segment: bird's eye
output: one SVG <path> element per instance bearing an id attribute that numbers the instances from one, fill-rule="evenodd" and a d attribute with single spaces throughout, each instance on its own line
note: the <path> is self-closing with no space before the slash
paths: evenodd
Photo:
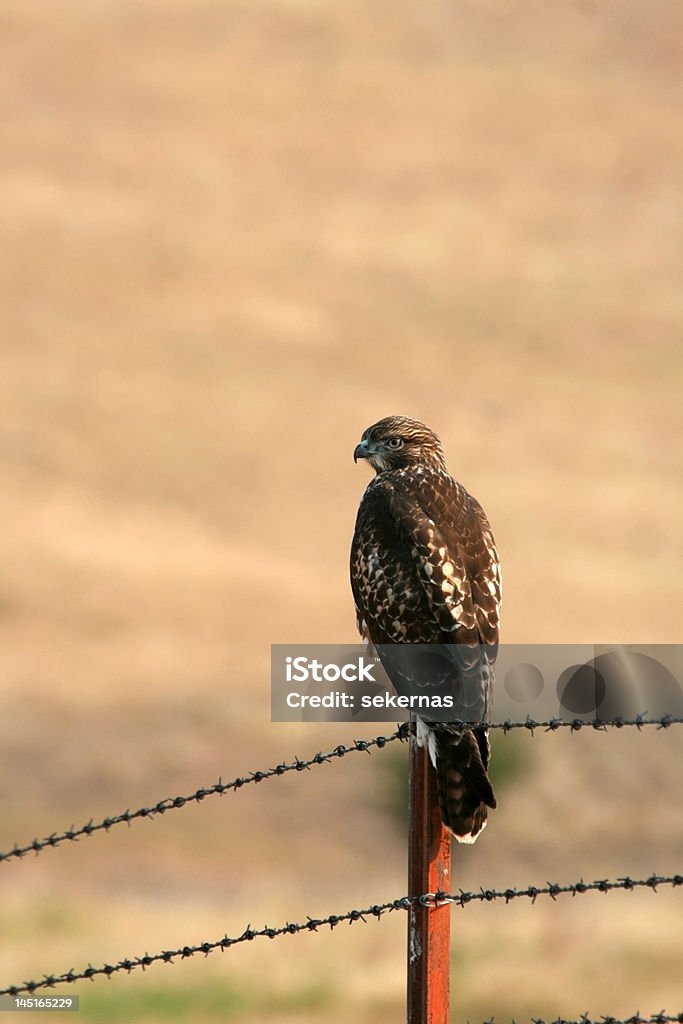
<path id="1" fill-rule="evenodd" d="M 387 443 L 387 447 L 394 449 L 398 449 L 402 447 L 404 442 L 402 438 L 398 437 L 393 437 L 388 439 Z"/>

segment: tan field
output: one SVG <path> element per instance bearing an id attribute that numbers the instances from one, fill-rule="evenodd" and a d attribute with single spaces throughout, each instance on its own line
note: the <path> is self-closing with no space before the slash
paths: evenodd
<path id="1" fill-rule="evenodd" d="M 377 725 L 276 725 L 269 722 L 269 657 L 273 642 L 353 642 L 356 631 L 346 566 L 355 510 L 369 474 L 351 455 L 364 426 L 393 411 L 422 418 L 442 435 L 451 470 L 479 497 L 494 525 L 505 570 L 504 639 L 509 642 L 676 643 L 681 634 L 681 413 L 683 305 L 683 7 L 678 0 L 331 2 L 259 0 L 6 0 L 0 6 L 0 298 L 2 313 L 0 549 L 0 850 L 64 828 L 382 731 Z M 114 960 L 393 899 L 406 892 L 405 746 L 361 754 L 0 866 L 0 988 L 18 980 Z M 666 732 L 499 737 L 499 808 L 477 846 L 455 851 L 455 889 L 682 871 L 681 734 Z M 681 1011 L 681 894 L 665 889 L 453 910 L 453 1021 Z M 266 942 L 76 987 L 85 1022 L 387 1022 L 404 1020 L 405 916 L 397 913 L 377 922 Z"/>

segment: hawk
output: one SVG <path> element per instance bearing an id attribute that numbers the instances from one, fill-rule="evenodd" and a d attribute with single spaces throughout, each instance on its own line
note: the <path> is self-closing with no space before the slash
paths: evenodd
<path id="1" fill-rule="evenodd" d="M 402 682 L 394 660 L 383 657 L 381 645 L 408 644 L 464 645 L 444 649 L 459 655 L 454 661 L 452 686 L 462 685 L 463 677 L 475 670 L 485 709 L 490 708 L 493 668 L 498 641 L 501 598 L 501 570 L 491 527 L 479 502 L 447 472 L 440 438 L 425 424 L 403 416 L 389 416 L 367 428 L 354 452 L 354 460 L 367 459 L 376 474 L 361 498 L 351 549 L 350 570 L 359 631 L 376 649 L 398 691 Z M 427 746 L 436 773 L 441 818 L 459 842 L 473 843 L 486 824 L 488 809 L 497 806 L 487 773 L 490 751 L 487 728 L 468 729 L 453 722 L 440 724 L 423 716 L 416 721 L 417 742 Z M 485 715 L 457 716 L 466 721 L 488 721 Z"/>

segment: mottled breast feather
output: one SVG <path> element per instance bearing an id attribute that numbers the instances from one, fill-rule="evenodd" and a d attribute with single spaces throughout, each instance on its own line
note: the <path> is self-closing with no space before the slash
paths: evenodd
<path id="1" fill-rule="evenodd" d="M 419 467 L 379 473 L 368 486 L 360 503 L 351 551 L 351 580 L 359 623 L 363 623 L 365 635 L 375 643 L 478 643 L 497 645 L 501 597 L 501 573 L 492 531 L 483 509 L 461 484 L 442 471 Z"/>

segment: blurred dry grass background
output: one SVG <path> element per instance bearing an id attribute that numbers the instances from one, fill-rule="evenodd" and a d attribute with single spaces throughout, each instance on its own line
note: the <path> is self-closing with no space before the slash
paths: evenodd
<path id="1" fill-rule="evenodd" d="M 367 476 L 350 458 L 361 429 L 390 411 L 416 415 L 441 432 L 452 469 L 483 502 L 494 524 L 506 570 L 506 641 L 681 641 L 681 331 L 683 327 L 683 8 L 677 0 L 390 2 L 151 0 L 5 0 L 0 7 L 0 191 L 2 316 L 0 550 L 0 847 L 349 739 L 348 727 L 269 725 L 269 643 L 354 640 L 346 557 L 356 506 Z M 2 868 L 0 967 L 2 982 L 220 935 L 395 897 L 405 889 L 405 841 L 384 792 L 399 770 L 388 751 L 371 759 L 358 757 Z M 526 765 L 478 846 L 457 853 L 456 880 L 465 887 L 681 869 L 680 739 L 669 734 L 520 738 L 515 756 Z M 679 1009 L 680 895 L 623 894 L 536 907 L 483 907 L 455 912 L 454 1019 Z M 402 1019 L 405 920 L 399 917 L 322 936 L 295 938 L 81 989 L 83 1020 L 389 1021 Z"/>

